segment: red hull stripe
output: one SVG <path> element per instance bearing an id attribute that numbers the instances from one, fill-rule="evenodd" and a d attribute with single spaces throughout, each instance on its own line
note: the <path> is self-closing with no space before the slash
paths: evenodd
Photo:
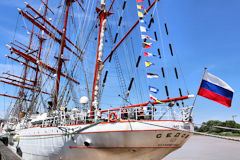
<path id="1" fill-rule="evenodd" d="M 83 132 L 85 131 L 78 133 L 73 133 L 76 134 L 83 134 L 96 133 L 100 133 L 115 132 L 132 132 L 147 131 L 145 132 L 150 131 L 177 131 L 174 129 L 154 129 L 150 130 L 119 130 L 107 131 L 103 131 L 87 132 Z M 22 135 L 19 137 L 29 137 L 44 136 L 53 136 L 60 135 L 64 135 L 66 134 L 59 133 L 57 134 L 47 134 L 31 135 Z"/>
<path id="2" fill-rule="evenodd" d="M 203 88 L 200 88 L 198 94 L 199 95 L 203 97 L 207 98 L 211 100 L 219 103 L 228 107 L 232 106 L 231 105 L 231 101 L 232 103 L 231 99 L 230 99 L 218 94 Z"/>
<path id="3" fill-rule="evenodd" d="M 69 146 L 70 149 L 139 149 L 154 148 L 181 148 L 179 146 L 175 147 L 92 147 L 78 146 Z"/>

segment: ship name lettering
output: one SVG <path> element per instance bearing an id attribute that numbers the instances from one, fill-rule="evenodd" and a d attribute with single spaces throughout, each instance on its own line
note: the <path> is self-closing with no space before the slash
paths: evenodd
<path id="1" fill-rule="evenodd" d="M 156 138 L 161 138 L 162 134 L 158 134 L 157 133 Z"/>
<path id="2" fill-rule="evenodd" d="M 182 134 L 178 132 L 179 133 L 177 133 L 173 136 L 172 134 L 174 133 L 167 133 L 166 137 L 168 138 L 171 137 L 180 137 L 181 135 L 181 138 L 187 138 L 190 136 L 188 134 L 184 134 L 180 135 Z M 157 133 L 156 138 L 161 138 L 162 134 L 158 134 Z"/>
<path id="3" fill-rule="evenodd" d="M 182 138 L 186 136 L 186 134 L 184 134 L 181 136 Z"/>
<path id="4" fill-rule="evenodd" d="M 166 137 L 171 137 L 172 133 L 168 133 Z"/>
<path id="5" fill-rule="evenodd" d="M 180 133 L 178 133 L 173 137 L 179 137 Z"/>

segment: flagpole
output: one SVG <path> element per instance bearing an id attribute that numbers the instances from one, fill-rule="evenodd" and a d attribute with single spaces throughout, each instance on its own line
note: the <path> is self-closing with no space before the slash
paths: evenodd
<path id="1" fill-rule="evenodd" d="M 208 67 L 204 67 L 204 71 L 202 77 L 198 90 L 193 103 L 192 106 L 194 106 L 197 98 L 198 97 L 198 93 L 202 83 L 204 75 L 205 75 L 207 68 Z"/>

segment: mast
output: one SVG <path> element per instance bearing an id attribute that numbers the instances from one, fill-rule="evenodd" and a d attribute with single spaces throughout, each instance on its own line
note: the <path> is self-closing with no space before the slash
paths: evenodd
<path id="1" fill-rule="evenodd" d="M 39 61 L 41 59 L 42 47 L 44 40 L 45 40 L 44 35 L 44 31 L 42 31 L 42 35 L 40 37 L 40 35 L 38 36 L 39 42 L 39 46 L 38 57 L 37 57 Z M 28 110 L 28 112 L 31 112 L 28 114 L 32 115 L 30 114 L 32 113 L 35 102 L 35 97 L 36 87 L 35 90 L 33 90 L 32 100 L 30 106 Z M 39 66 L 38 64 L 36 67 L 36 69 L 34 82 L 34 86 L 37 87 L 39 86 L 38 80 Z M 43 17 L 43 25 L 45 25 L 45 20 L 47 13 L 48 5 L 47 7 L 48 3 L 48 0 L 46 0 L 46 4 L 45 3 L 45 1 L 41 2 L 44 3 L 45 5 L 45 7 Z M 25 3 L 27 6 L 26 2 Z"/>
<path id="2" fill-rule="evenodd" d="M 66 0 L 66 8 L 65 15 L 64 26 L 63 30 L 61 43 L 60 52 L 58 59 L 57 77 L 56 82 L 56 91 L 54 99 L 54 108 L 52 109 L 56 110 L 57 105 L 58 101 L 59 90 L 59 86 L 60 82 L 61 74 L 63 59 L 63 53 L 65 46 L 66 36 L 67 24 L 68 18 L 69 8 L 71 4 L 72 0 Z"/>
<path id="3" fill-rule="evenodd" d="M 91 106 L 90 118 L 93 118 L 94 110 L 99 109 L 99 103 L 98 105 L 99 97 L 99 83 L 101 78 L 101 74 L 104 66 L 102 62 L 103 47 L 103 43 L 105 32 L 106 19 L 111 13 L 106 10 L 106 0 L 101 0 L 100 10 L 99 8 L 96 8 L 96 9 L 99 14 L 98 18 L 100 19 L 99 29 L 98 40 L 97 51 L 95 67 L 94 78 L 92 91 Z"/>
<path id="4" fill-rule="evenodd" d="M 23 79 L 22 84 L 21 91 L 19 91 L 19 96 L 20 102 L 18 108 L 19 106 L 19 111 L 21 112 L 19 112 L 20 114 L 23 110 L 22 106 L 23 102 L 24 101 L 21 101 L 25 99 L 24 94 L 25 84 L 27 76 L 28 65 L 29 61 L 27 60 L 25 60 L 26 65 L 25 65 L 24 69 L 24 73 L 23 77 L 22 81 Z M 30 52 L 32 43 L 33 35 L 34 25 L 32 25 L 32 29 L 30 39 L 28 48 Z"/>
<path id="5" fill-rule="evenodd" d="M 54 103 L 53 109 L 56 109 L 58 101 L 59 90 L 60 80 L 61 76 L 62 76 L 78 85 L 81 84 L 76 80 L 75 80 L 70 76 L 62 72 L 62 68 L 63 62 L 69 59 L 63 59 L 63 53 L 65 48 L 77 58 L 81 60 L 81 55 L 78 53 L 83 54 L 82 50 L 77 46 L 66 36 L 66 32 L 69 13 L 70 6 L 72 2 L 78 2 L 81 8 L 81 4 L 76 0 L 65 0 L 65 17 L 64 22 L 63 29 L 60 30 L 55 26 L 46 18 L 48 9 L 54 14 L 48 6 L 49 0 L 41 0 L 45 7 L 42 15 L 39 10 L 37 11 L 26 2 L 25 3 L 26 7 L 29 11 L 24 11 L 18 8 L 20 15 L 29 21 L 32 25 L 32 29 L 24 28 L 31 33 L 30 37 L 30 41 L 28 45 L 26 45 L 16 40 L 9 45 L 5 45 L 10 49 L 11 54 L 14 54 L 18 57 L 16 58 L 6 55 L 6 57 L 23 65 L 24 65 L 23 71 L 23 75 L 19 76 L 6 73 L 6 75 L 20 79 L 21 80 L 16 80 L 11 78 L 5 77 L 0 77 L 0 83 L 4 83 L 6 84 L 15 86 L 20 88 L 17 96 L 10 95 L 4 94 L 0 94 L 2 96 L 17 99 L 17 103 L 15 104 L 17 112 L 21 112 L 27 109 L 27 113 L 31 114 L 33 112 L 36 105 L 36 99 L 38 95 L 35 93 L 41 93 L 49 95 L 54 97 Z M 43 48 L 44 42 L 48 37 L 59 44 L 60 44 L 58 59 L 57 63 L 57 67 L 54 67 L 41 60 L 43 52 Z M 55 92 L 52 94 L 44 91 L 43 92 L 44 88 L 40 88 L 39 80 L 39 75 L 40 73 L 52 78 L 54 78 L 52 74 L 57 75 L 55 81 Z M 37 50 L 32 49 L 32 44 L 34 35 L 39 39 L 38 48 Z M 34 70 L 34 80 L 27 79 L 29 73 L 29 69 Z M 23 101 L 29 101 L 30 103 L 29 107 L 23 109 L 22 106 Z M 26 99 L 27 95 L 23 94 L 26 89 L 31 91 L 32 95 L 27 94 L 32 98 Z M 40 30 L 40 34 L 34 33 L 35 28 Z M 72 47 L 77 50 L 77 53 L 71 49 Z M 30 11 L 36 15 L 36 16 L 31 15 Z M 25 83 L 30 82 L 32 83 Z"/>
<path id="6" fill-rule="evenodd" d="M 24 90 L 27 89 L 32 90 L 34 89 L 27 86 L 25 85 L 28 85 L 32 87 L 36 86 L 35 85 L 27 84 L 26 81 L 28 81 L 27 78 L 27 71 L 29 67 L 28 63 L 30 62 L 26 59 L 25 58 L 25 63 L 21 63 L 24 65 L 24 72 L 23 77 L 19 77 L 15 75 L 10 75 L 10 76 L 19 78 L 23 81 L 18 81 L 21 85 L 15 83 L 3 81 L 0 82 L 6 83 L 17 86 L 21 88 L 18 93 L 18 97 L 4 94 L 1 94 L 1 96 L 4 96 L 17 99 L 19 100 L 19 104 L 18 102 L 17 107 L 18 113 L 24 112 L 23 111 L 23 106 L 22 108 L 23 101 L 30 101 L 31 103 L 31 100 L 27 99 L 26 98 L 24 94 Z M 13 43 L 11 43 L 21 49 L 26 50 L 24 51 L 29 52 L 31 51 L 31 47 L 33 38 L 34 25 L 33 23 L 31 33 L 29 41 L 29 45 L 27 46 L 23 45 L 28 49 L 25 49 Z M 9 80 L 14 81 L 11 79 L 7 79 Z M 20 43 L 20 44 L 24 45 L 21 43 Z M 8 78 L 4 78 L 6 79 Z"/>

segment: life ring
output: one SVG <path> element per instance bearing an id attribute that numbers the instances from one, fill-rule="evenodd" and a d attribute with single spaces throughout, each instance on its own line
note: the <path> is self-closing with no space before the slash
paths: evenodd
<path id="1" fill-rule="evenodd" d="M 116 113 L 117 112 L 111 112 L 109 115 L 109 121 L 111 122 L 115 122 L 116 121 L 118 117 Z"/>

